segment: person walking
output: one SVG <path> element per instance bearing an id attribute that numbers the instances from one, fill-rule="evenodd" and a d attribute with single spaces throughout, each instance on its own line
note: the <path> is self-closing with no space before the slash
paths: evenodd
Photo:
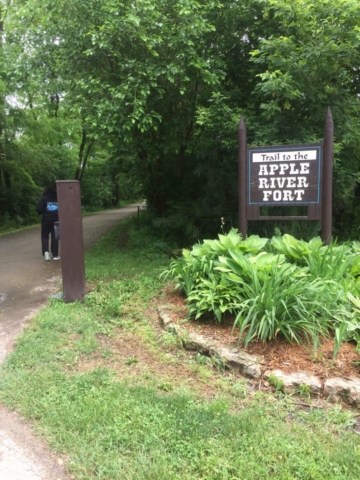
<path id="1" fill-rule="evenodd" d="M 58 222 L 58 207 L 56 187 L 53 185 L 49 185 L 44 188 L 42 196 L 36 206 L 37 213 L 42 215 L 41 230 L 41 238 L 42 254 L 46 261 L 52 260 L 49 251 L 49 237 L 51 234 L 51 252 L 54 260 L 60 260 L 59 253 L 59 240 L 55 238 L 54 222 Z"/>

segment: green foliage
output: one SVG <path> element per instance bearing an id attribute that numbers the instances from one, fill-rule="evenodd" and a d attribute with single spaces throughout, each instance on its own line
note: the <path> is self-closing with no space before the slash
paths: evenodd
<path id="1" fill-rule="evenodd" d="M 236 287 L 224 277 L 222 277 L 211 272 L 205 277 L 199 278 L 198 284 L 194 286 L 187 296 L 187 298 L 189 309 L 189 314 L 197 319 L 210 312 L 214 314 L 217 320 L 220 322 L 226 312 L 233 313 L 236 308 L 236 302 L 240 301 L 240 298 L 236 290 Z"/>
<path id="2" fill-rule="evenodd" d="M 113 182 L 105 172 L 104 175 L 98 174 L 93 175 L 90 171 L 90 175 L 85 177 L 81 184 L 81 197 L 82 205 L 87 212 L 103 210 L 112 207 L 117 207 L 116 199 L 113 196 Z"/>
<path id="3" fill-rule="evenodd" d="M 162 275 L 166 278 L 170 276 L 176 280 L 178 288 L 182 288 L 187 297 L 189 314 L 197 319 L 211 313 L 220 323 L 226 313 L 235 317 L 234 326 L 239 327 L 239 340 L 246 345 L 254 339 L 268 341 L 282 335 L 290 342 L 312 342 L 316 350 L 320 338 L 333 333 L 335 337 L 334 359 L 343 340 L 359 340 L 359 328 L 358 282 L 360 257 L 357 244 L 338 244 L 334 241 L 326 247 L 318 237 L 309 241 L 297 240 L 290 235 L 275 236 L 270 241 L 253 236 L 242 241 L 236 230 L 231 230 L 228 235 L 219 235 L 219 240 L 206 240 L 193 246 L 192 250 L 183 250 L 182 258 L 174 259 Z"/>
<path id="4" fill-rule="evenodd" d="M 285 262 L 285 256 L 281 255 L 275 255 L 271 253 L 261 252 L 256 255 L 250 255 L 246 256 L 238 252 L 229 249 L 228 254 L 231 258 L 220 256 L 216 269 L 227 274 L 226 276 L 230 279 L 236 282 L 245 282 L 252 279 L 255 271 L 257 276 L 262 279 L 267 278 L 275 272 L 285 276 L 294 272 L 297 268 Z"/>
<path id="5" fill-rule="evenodd" d="M 204 240 L 202 244 L 194 245 L 192 252 L 192 256 L 202 256 L 217 257 L 223 253 L 228 252 L 230 248 L 232 251 L 245 253 L 256 253 L 265 247 L 268 240 L 254 235 L 248 237 L 244 240 L 242 240 L 241 236 L 236 229 L 231 229 L 227 235 L 218 234 L 219 240 Z"/>
<path id="6" fill-rule="evenodd" d="M 358 458 L 359 438 L 346 428 L 353 421 L 347 412 L 310 410 L 307 415 L 293 411 L 289 420 L 288 404 L 261 399 L 232 412 L 225 402 L 218 399 L 208 402 L 190 395 L 174 391 L 171 382 L 161 381 L 158 390 L 144 386 L 132 387 L 116 380 L 111 372 L 105 369 L 98 369 L 80 374 L 69 375 L 58 369 L 38 368 L 30 373 L 17 368 L 11 372 L 10 367 L 0 381 L 1 397 L 7 404 L 18 407 L 23 415 L 36 420 L 44 436 L 50 438 L 53 448 L 67 454 L 69 469 L 74 476 L 80 478 L 116 480 L 120 477 L 130 479 L 167 478 L 172 480 L 246 478 L 250 469 L 253 480 L 267 478 L 286 479 L 316 478 L 338 480 L 360 474 Z"/>
<path id="7" fill-rule="evenodd" d="M 274 387 L 276 391 L 279 391 L 283 392 L 284 390 L 284 381 L 273 374 L 271 374 L 268 379 L 268 382 Z"/>
<path id="8" fill-rule="evenodd" d="M 283 335 L 290 343 L 295 342 L 302 343 L 306 337 L 310 342 L 317 337 L 324 337 L 328 335 L 334 313 L 333 309 L 340 297 L 334 288 L 329 288 L 321 279 L 311 280 L 305 277 L 295 277 L 285 271 L 281 272 L 274 266 L 267 276 L 260 278 L 254 270 L 251 281 L 242 283 L 241 301 L 235 305 L 236 315 L 234 326 L 239 326 L 239 340 L 246 345 L 255 338 L 264 342 L 276 338 L 278 334 Z"/>
<path id="9" fill-rule="evenodd" d="M 124 198 L 139 197 L 146 199 L 153 226 L 170 239 L 176 236 L 183 246 L 202 238 L 213 238 L 220 230 L 220 217 L 226 217 L 227 225 L 234 225 L 237 217 L 237 128 L 241 115 L 246 119 L 249 145 L 268 145 L 322 141 L 325 112 L 330 105 L 334 118 L 336 135 L 334 170 L 334 232 L 340 239 L 357 238 L 359 226 L 359 193 L 357 187 L 360 167 L 358 64 L 360 15 L 356 0 L 332 0 L 328 2 L 273 0 L 250 0 L 245 2 L 193 1 L 142 0 L 138 2 L 89 1 L 81 0 L 14 0 L 4 6 L 3 23 L 6 41 L 1 44 L 0 101 L 0 139 L 5 155 L 0 164 L 0 209 L 12 216 L 29 214 L 20 205 L 11 203 L 10 198 L 27 183 L 25 175 L 18 183 L 13 178 L 14 167 L 20 165 L 37 187 L 51 181 L 83 175 L 84 205 L 91 209 L 115 206 Z M 319 224 L 289 223 L 282 230 L 311 239 Z M 267 237 L 270 223 L 253 222 L 253 231 Z"/>
<path id="10" fill-rule="evenodd" d="M 314 238 L 307 242 L 300 240 L 295 239 L 294 237 L 288 234 L 281 236 L 277 236 L 273 237 L 271 243 L 274 248 L 282 253 L 292 260 L 296 261 L 301 260 L 314 254 L 319 251 L 320 248 L 323 247 L 323 243 L 319 237 Z"/>
<path id="11" fill-rule="evenodd" d="M 315 278 L 329 279 L 338 282 L 344 290 L 358 291 L 357 281 L 360 264 L 360 257 L 357 242 L 339 244 L 335 241 L 331 242 L 328 246 L 323 245 L 321 239 L 317 237 L 307 242 L 296 239 L 290 235 L 286 234 L 282 237 L 277 236 L 272 239 L 271 244 L 275 250 L 279 251 L 285 254 L 289 260 L 299 265 L 305 265 L 310 275 Z"/>
<path id="12" fill-rule="evenodd" d="M 125 364 L 130 366 L 138 363 L 139 361 L 136 356 L 132 356 L 128 358 L 125 362 Z"/>
<path id="13" fill-rule="evenodd" d="M 343 340 L 353 340 L 357 343 L 358 351 L 360 347 L 360 301 L 358 296 L 354 296 L 349 291 L 347 295 L 350 301 L 351 315 L 346 317 L 342 319 L 342 323 L 340 324 L 339 329 L 337 336 L 338 342 L 341 342 Z M 345 322 L 346 328 L 342 327 Z"/>
<path id="14" fill-rule="evenodd" d="M 87 295 L 86 300 L 90 304 L 96 306 L 100 313 L 111 318 L 121 316 L 122 312 L 122 307 L 126 299 L 130 297 L 131 293 L 131 289 L 122 287 L 124 286 L 118 281 L 112 281 L 114 282 L 105 283 L 99 282 L 94 290 Z"/>
<path id="15" fill-rule="evenodd" d="M 298 392 L 299 394 L 308 398 L 310 398 L 311 389 L 309 385 L 305 384 L 300 384 L 298 388 Z"/>

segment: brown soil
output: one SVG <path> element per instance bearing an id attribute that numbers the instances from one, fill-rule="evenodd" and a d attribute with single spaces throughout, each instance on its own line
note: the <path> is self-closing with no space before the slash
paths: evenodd
<path id="1" fill-rule="evenodd" d="M 113 371 L 118 379 L 128 381 L 131 386 L 148 384 L 156 386 L 159 392 L 167 392 L 179 387 L 201 394 L 208 398 L 212 398 L 219 393 L 219 387 L 216 376 L 213 378 L 213 370 L 206 378 L 194 365 L 194 353 L 185 351 L 176 344 L 166 345 L 161 341 L 162 348 L 153 347 L 148 339 L 143 337 L 137 328 L 133 331 L 125 328 L 117 328 L 111 336 L 98 334 L 97 338 L 100 344 L 100 348 L 89 355 L 81 355 L 75 368 L 77 372 L 91 371 L 97 368 L 107 368 Z M 159 323 L 156 307 L 146 310 L 146 318 L 155 326 L 157 340 L 162 339 L 163 331 Z M 225 378 L 230 373 L 224 373 Z"/>
<path id="2" fill-rule="evenodd" d="M 283 337 L 266 343 L 255 341 L 251 342 L 244 350 L 250 354 L 261 355 L 265 358 L 265 370 L 272 370 L 279 369 L 286 373 L 298 371 L 307 371 L 323 380 L 334 377 L 351 378 L 360 378 L 360 355 L 356 350 L 356 344 L 343 342 L 333 365 L 332 360 L 334 345 L 333 338 L 323 339 L 315 355 L 313 345 L 289 344 Z M 164 291 L 164 303 L 170 304 L 174 306 L 171 316 L 175 324 L 179 324 L 190 332 L 195 332 L 217 341 L 225 346 L 238 346 L 238 329 L 233 327 L 233 318 L 220 324 L 215 320 L 202 319 L 197 321 L 186 321 L 187 316 L 186 299 L 177 291 L 169 288 Z"/>

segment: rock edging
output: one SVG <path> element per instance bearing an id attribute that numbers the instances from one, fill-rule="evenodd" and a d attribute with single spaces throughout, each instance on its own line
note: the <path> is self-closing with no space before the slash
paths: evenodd
<path id="1" fill-rule="evenodd" d="M 263 356 L 251 355 L 239 348 L 227 348 L 215 341 L 207 338 L 205 336 L 191 332 L 180 326 L 172 322 L 169 312 L 173 311 L 173 306 L 168 304 L 158 306 L 158 313 L 161 323 L 165 330 L 175 333 L 181 340 L 185 349 L 196 351 L 209 356 L 213 358 L 217 358 L 229 367 L 237 371 L 242 375 L 251 379 L 258 379 L 262 378 L 267 381 L 271 377 L 278 379 L 282 386 L 284 391 L 291 393 L 298 391 L 305 390 L 313 397 L 326 398 L 330 401 L 335 402 L 344 402 L 352 406 L 360 407 L 360 379 L 350 378 L 342 378 L 336 377 L 328 379 L 323 382 L 318 378 L 307 372 L 299 371 L 290 374 L 286 374 L 280 370 L 266 370 L 266 363 Z"/>

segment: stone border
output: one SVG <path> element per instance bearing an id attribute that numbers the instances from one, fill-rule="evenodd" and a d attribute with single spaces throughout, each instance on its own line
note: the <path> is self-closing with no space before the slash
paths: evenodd
<path id="1" fill-rule="evenodd" d="M 280 370 L 267 370 L 265 360 L 263 356 L 251 355 L 239 348 L 227 348 L 215 341 L 208 339 L 202 335 L 191 332 L 180 326 L 172 322 L 169 312 L 173 311 L 174 307 L 170 304 L 161 305 L 157 308 L 161 323 L 165 330 L 176 334 L 181 340 L 185 349 L 199 352 L 210 357 L 219 359 L 230 368 L 235 370 L 242 375 L 251 379 L 263 379 L 268 381 L 271 376 L 276 377 L 281 384 L 284 391 L 288 393 L 300 392 L 301 390 L 308 389 L 309 393 L 312 397 L 325 398 L 332 402 L 344 402 L 350 406 L 360 407 L 360 379 L 354 378 L 344 378 L 336 377 L 328 379 L 324 382 L 307 372 L 302 371 L 298 371 L 291 374 L 286 374 Z"/>

